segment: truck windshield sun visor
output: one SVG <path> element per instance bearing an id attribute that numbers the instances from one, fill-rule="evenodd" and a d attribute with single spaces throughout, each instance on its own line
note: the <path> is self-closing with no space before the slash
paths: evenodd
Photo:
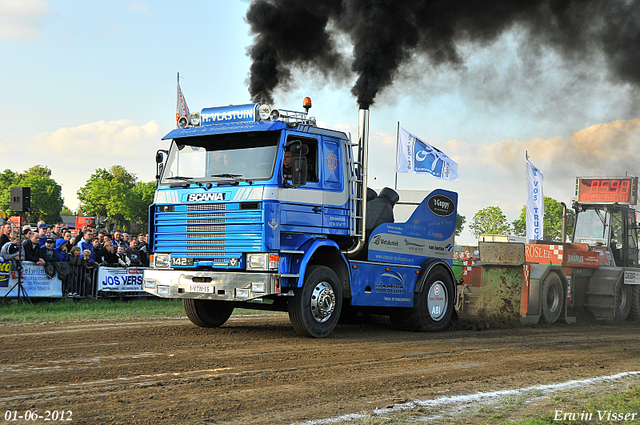
<path id="1" fill-rule="evenodd" d="M 174 140 L 171 145 L 166 164 L 163 170 L 161 184 L 175 184 L 176 182 L 199 183 L 207 182 L 236 184 L 241 181 L 269 180 L 273 174 L 278 144 L 282 131 L 271 131 L 269 132 L 255 132 L 236 134 L 213 135 Z"/>

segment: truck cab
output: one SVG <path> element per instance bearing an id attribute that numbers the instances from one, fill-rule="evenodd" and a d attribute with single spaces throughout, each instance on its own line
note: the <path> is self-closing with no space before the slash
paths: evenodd
<path id="1" fill-rule="evenodd" d="M 366 163 L 368 119 L 361 118 L 361 133 L 356 144 L 343 132 L 317 127 L 315 120 L 306 113 L 272 108 L 258 103 L 205 109 L 190 118 L 190 124 L 172 131 L 163 138 L 170 141 L 169 149 L 158 152 L 158 186 L 150 212 L 149 244 L 153 253 L 152 268 L 144 271 L 143 289 L 160 297 L 182 299 L 188 317 L 198 326 L 217 327 L 224 323 L 235 307 L 288 311 L 295 329 L 308 336 L 323 337 L 333 330 L 342 312 L 358 305 L 391 309 L 387 313 L 399 318 L 400 327 L 440 331 L 448 326 L 453 313 L 455 293 L 451 263 L 458 194 L 441 190 L 432 191 L 417 208 L 411 222 L 389 227 L 389 220 L 375 213 L 377 222 L 367 231 Z M 423 309 L 430 308 L 435 314 L 419 321 L 405 310 L 413 310 L 416 292 L 427 297 L 420 303 Z M 375 203 L 389 209 L 393 194 L 382 197 Z M 370 237 L 376 249 L 367 249 Z"/>

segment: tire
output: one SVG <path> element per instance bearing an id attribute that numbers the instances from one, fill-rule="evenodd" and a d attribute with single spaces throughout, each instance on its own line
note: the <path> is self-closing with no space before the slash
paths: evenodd
<path id="1" fill-rule="evenodd" d="M 632 287 L 629 285 L 620 284 L 616 286 L 616 297 L 615 320 L 626 320 L 630 312 L 631 308 L 633 294 Z"/>
<path id="2" fill-rule="evenodd" d="M 220 301 L 195 299 L 183 299 L 183 306 L 187 316 L 192 323 L 200 327 L 213 328 L 221 326 L 228 320 L 232 313 L 234 308 L 229 303 Z"/>
<path id="3" fill-rule="evenodd" d="M 554 324 L 560 316 L 563 309 L 563 302 L 565 302 L 564 291 L 561 279 L 556 272 L 549 272 L 543 281 L 541 287 L 541 320 L 545 323 Z"/>
<path id="4" fill-rule="evenodd" d="M 342 289 L 337 275 L 331 268 L 323 266 L 310 266 L 307 271 L 303 286 L 297 290 L 294 297 L 288 301 L 288 310 L 290 319 L 295 330 L 299 333 L 310 337 L 321 338 L 325 337 L 331 333 L 337 324 L 341 313 L 342 305 Z"/>
<path id="5" fill-rule="evenodd" d="M 640 321 L 640 285 L 633 285 L 631 289 L 631 300 L 629 310 L 630 310 L 626 320 L 633 321 Z"/>
<path id="6" fill-rule="evenodd" d="M 451 277 L 447 271 L 441 268 L 437 268 L 428 275 L 425 283 L 420 293 L 415 293 L 414 307 L 410 309 L 401 309 L 390 316 L 392 325 L 398 329 L 406 331 L 429 332 L 438 332 L 446 330 L 450 323 L 454 309 L 455 301 L 454 297 L 455 291 Z"/>

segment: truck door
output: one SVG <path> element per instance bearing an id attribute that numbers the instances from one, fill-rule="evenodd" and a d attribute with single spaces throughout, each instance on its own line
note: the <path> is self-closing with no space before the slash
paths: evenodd
<path id="1" fill-rule="evenodd" d="M 324 137 L 322 142 L 321 161 L 320 167 L 322 171 L 321 176 L 323 188 L 323 225 L 325 233 L 332 234 L 347 234 L 349 229 L 348 180 L 346 172 L 347 168 L 345 162 L 345 143 L 341 144 L 340 141 Z"/>
<path id="2" fill-rule="evenodd" d="M 281 212 L 281 221 L 284 231 L 311 233 L 318 233 L 322 232 L 323 203 L 322 186 L 319 175 L 321 171 L 318 166 L 318 159 L 320 146 L 318 137 L 293 133 L 288 133 L 285 143 L 285 148 L 298 141 L 308 147 L 307 160 L 307 183 L 297 188 L 291 187 L 290 182 L 285 179 L 282 170 L 283 164 L 280 165 L 280 176 L 281 182 L 284 187 L 280 192 Z"/>

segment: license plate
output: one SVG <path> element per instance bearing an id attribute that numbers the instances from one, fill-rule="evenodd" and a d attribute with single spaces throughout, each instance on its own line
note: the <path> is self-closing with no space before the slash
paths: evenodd
<path id="1" fill-rule="evenodd" d="M 194 262 L 193 258 L 172 258 L 172 266 L 193 266 Z"/>
<path id="2" fill-rule="evenodd" d="M 197 285 L 193 284 L 195 285 L 188 285 L 188 292 L 193 293 L 213 293 L 213 287 L 209 285 Z"/>

